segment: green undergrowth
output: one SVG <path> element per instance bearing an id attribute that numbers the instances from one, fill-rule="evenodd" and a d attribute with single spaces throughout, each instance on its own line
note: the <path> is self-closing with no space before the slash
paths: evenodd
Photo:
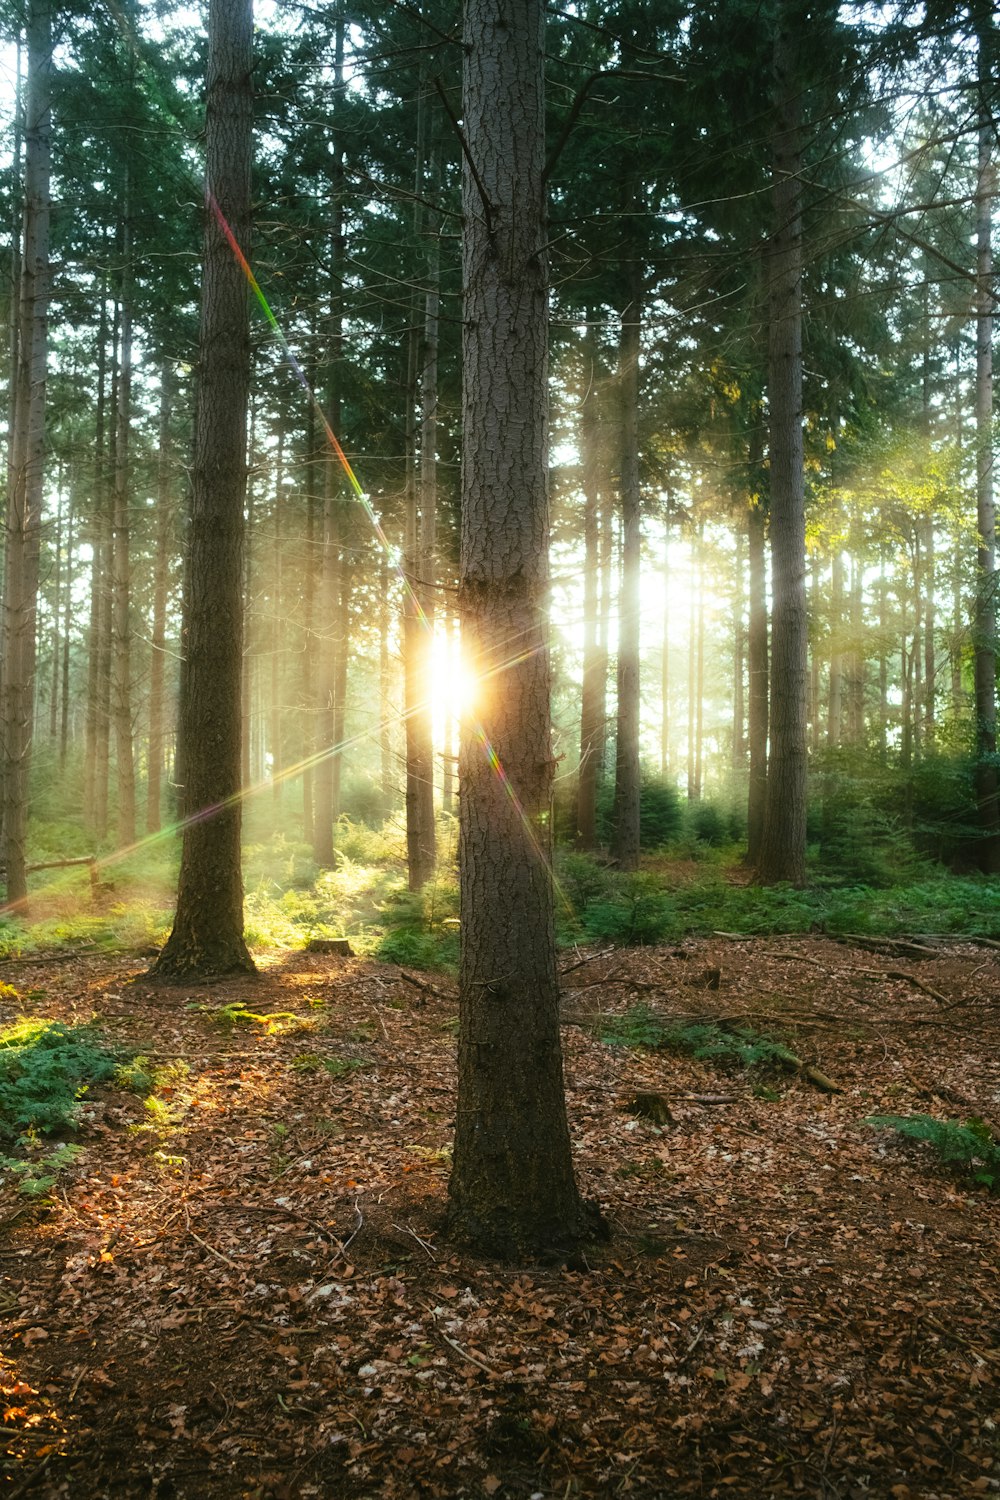
<path id="1" fill-rule="evenodd" d="M 744 1027 L 728 1029 L 713 1022 L 675 1022 L 643 1005 L 636 1005 L 621 1016 L 604 1019 L 600 1030 L 601 1040 L 608 1044 L 657 1051 L 669 1051 L 707 1061 L 725 1067 L 738 1067 L 763 1071 L 797 1066 L 799 1061 L 795 1054 L 779 1041 Z"/>
<path id="2" fill-rule="evenodd" d="M 864 1123 L 876 1129 L 889 1129 L 906 1138 L 929 1144 L 942 1164 L 959 1169 L 978 1185 L 984 1186 L 995 1192 L 1000 1190 L 1000 1149 L 988 1124 L 980 1118 L 973 1117 L 964 1122 L 943 1120 L 923 1113 L 909 1116 L 869 1116 Z"/>
<path id="3" fill-rule="evenodd" d="M 103 1044 L 92 1027 L 67 1025 L 61 1022 L 22 1018 L 0 1034 L 0 1137 L 11 1141 L 27 1130 L 43 1134 L 75 1128 L 78 1120 L 81 1100 L 91 1084 L 113 1078 L 121 1059 Z"/>
<path id="4" fill-rule="evenodd" d="M 557 861 L 559 938 L 564 942 L 610 943 L 624 945 L 673 942 L 683 935 L 702 936 L 721 932 L 752 936 L 786 933 L 819 932 L 834 935 L 896 936 L 900 933 L 950 937 L 973 936 L 1000 937 L 1000 880 L 994 877 L 929 874 L 889 888 L 824 881 L 800 890 L 786 885 L 764 887 L 727 881 L 725 869 L 701 870 L 695 879 L 672 877 L 669 864 L 662 864 L 656 871 L 625 875 L 588 856 L 568 852 Z"/>

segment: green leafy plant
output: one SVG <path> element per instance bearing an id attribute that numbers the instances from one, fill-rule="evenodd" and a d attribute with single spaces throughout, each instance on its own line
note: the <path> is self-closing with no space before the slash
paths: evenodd
<path id="1" fill-rule="evenodd" d="M 605 1021 L 601 1032 L 602 1040 L 610 1044 L 657 1050 L 668 1050 L 724 1065 L 758 1070 L 799 1066 L 798 1057 L 780 1042 L 745 1027 L 726 1029 L 713 1022 L 675 1024 L 645 1006 L 637 1005 L 621 1016 Z"/>
<path id="2" fill-rule="evenodd" d="M 0 1035 L 0 1138 L 13 1139 L 28 1128 L 43 1133 L 74 1128 L 79 1116 L 79 1100 L 92 1083 L 112 1078 L 120 1060 L 97 1041 L 92 1028 L 23 1018 Z"/>
<path id="3" fill-rule="evenodd" d="M 323 1056 L 318 1053 L 302 1053 L 292 1060 L 291 1066 L 297 1071 L 305 1073 L 314 1073 L 324 1071 L 334 1078 L 342 1077 L 355 1070 L 367 1066 L 364 1059 L 343 1057 L 338 1055 Z"/>
<path id="4" fill-rule="evenodd" d="M 929 1144 L 943 1163 L 959 1167 L 969 1174 L 973 1182 L 985 1186 L 994 1191 L 1000 1190 L 1000 1149 L 989 1126 L 980 1117 L 972 1117 L 964 1122 L 942 1120 L 923 1113 L 909 1116 L 868 1116 L 864 1123 L 876 1129 L 892 1129 L 902 1136 Z"/>
<path id="5" fill-rule="evenodd" d="M 313 1029 L 315 1025 L 313 1018 L 302 1018 L 291 1012 L 258 1013 L 249 1010 L 243 1002 L 232 1002 L 218 1007 L 195 1005 L 190 1008 L 204 1012 L 215 1024 L 227 1029 L 242 1027 L 259 1026 L 269 1034 L 276 1034 Z"/>
<path id="6" fill-rule="evenodd" d="M 68 1143 L 63 1143 L 54 1149 L 25 1160 L 0 1154 L 0 1170 L 12 1173 L 18 1179 L 18 1191 L 23 1195 L 34 1198 L 45 1198 L 63 1170 L 70 1165 L 80 1154 L 82 1148 Z"/>

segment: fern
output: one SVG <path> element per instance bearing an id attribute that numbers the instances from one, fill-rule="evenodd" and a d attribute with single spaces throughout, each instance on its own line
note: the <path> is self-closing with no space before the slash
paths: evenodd
<path id="1" fill-rule="evenodd" d="M 91 1083 L 111 1078 L 119 1061 L 95 1040 L 92 1030 L 84 1027 L 72 1027 L 62 1023 L 23 1019 L 0 1035 L 0 1138 L 12 1139 L 26 1129 L 46 1133 L 74 1127 L 79 1113 L 79 1101 Z"/>
<path id="2" fill-rule="evenodd" d="M 637 1004 L 620 1017 L 607 1020 L 602 1031 L 602 1040 L 609 1044 L 656 1050 L 669 1050 L 721 1064 L 746 1068 L 794 1067 L 800 1065 L 797 1056 L 781 1043 L 743 1027 L 728 1032 L 712 1021 L 673 1025 L 648 1007 Z"/>
<path id="3" fill-rule="evenodd" d="M 930 1144 L 944 1164 L 957 1166 L 969 1173 L 973 1181 L 994 1190 L 1000 1190 L 1000 1150 L 988 1125 L 979 1117 L 972 1117 L 964 1123 L 941 1120 L 924 1113 L 910 1116 L 868 1116 L 864 1123 L 876 1128 L 892 1129 L 902 1136 Z"/>

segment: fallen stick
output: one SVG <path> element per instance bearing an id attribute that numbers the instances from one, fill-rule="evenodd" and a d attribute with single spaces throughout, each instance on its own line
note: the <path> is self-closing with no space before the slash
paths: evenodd
<path id="1" fill-rule="evenodd" d="M 421 991 L 439 999 L 453 1001 L 458 997 L 454 992 L 447 992 L 442 990 L 430 983 L 419 979 L 405 971 L 400 970 L 399 975 L 402 980 Z"/>
<path id="2" fill-rule="evenodd" d="M 560 976 L 573 972 L 577 969 L 597 960 L 608 957 L 614 954 L 617 950 L 613 948 L 609 948 L 600 952 L 586 956 L 562 968 L 558 971 Z"/>

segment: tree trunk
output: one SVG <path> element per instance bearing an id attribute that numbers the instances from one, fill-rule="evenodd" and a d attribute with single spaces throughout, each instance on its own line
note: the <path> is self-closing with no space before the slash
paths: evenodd
<path id="1" fill-rule="evenodd" d="M 765 812 L 767 772 L 768 708 L 768 626 L 766 584 L 766 554 L 765 539 L 766 515 L 756 483 L 762 458 L 760 435 L 757 429 L 751 440 L 751 495 L 747 513 L 749 611 L 748 624 L 748 728 L 749 760 L 747 864 L 756 869 L 760 854 Z"/>
<path id="2" fill-rule="evenodd" d="M 117 847 L 127 848 L 135 842 L 136 822 L 131 697 L 129 472 L 131 416 L 132 344 L 129 202 L 129 183 L 126 169 L 121 241 L 122 272 L 114 475 L 113 484 L 113 709 L 117 778 Z"/>
<path id="3" fill-rule="evenodd" d="M 641 529 L 638 430 L 640 337 L 642 310 L 642 270 L 635 258 L 628 266 L 628 301 L 621 315 L 619 381 L 621 412 L 620 494 L 622 518 L 622 557 L 618 639 L 616 756 L 611 851 L 623 871 L 638 870 L 640 849 L 640 589 Z"/>
<path id="4" fill-rule="evenodd" d="M 206 216 L 190 540 L 186 664 L 181 719 L 185 822 L 175 926 L 155 968 L 160 976 L 175 977 L 255 970 L 243 938 L 241 858 L 240 703 L 243 620 L 243 515 L 247 478 L 247 416 L 250 364 L 247 288 L 236 247 L 245 255 L 249 240 L 252 143 L 252 5 L 249 0 L 210 0 L 206 116 Z"/>
<path id="5" fill-rule="evenodd" d="M 276 462 L 274 507 L 273 516 L 272 598 L 271 609 L 269 710 L 272 795 L 276 807 L 280 806 L 283 790 L 283 750 L 282 741 L 283 707 L 281 698 L 282 682 L 281 668 L 283 641 L 283 569 L 284 469 L 285 426 L 283 421 L 279 429 Z"/>
<path id="6" fill-rule="evenodd" d="M 418 891 L 433 874 L 436 862 L 432 689 L 433 595 L 436 516 L 437 369 L 439 304 L 438 277 L 439 240 L 434 234 L 432 251 L 428 258 L 428 284 L 421 309 L 419 297 L 414 294 L 407 380 L 407 541 L 406 556 L 407 590 L 403 605 L 405 693 L 406 782 L 405 792 L 408 889 Z M 418 132 L 413 234 L 419 239 L 423 232 L 424 140 L 426 114 L 422 89 L 418 109 Z M 422 318 L 422 335 L 417 332 Z"/>
<path id="7" fill-rule="evenodd" d="M 994 146 L 995 125 L 984 102 L 984 117 L 980 123 L 976 209 L 977 253 L 976 298 L 977 359 L 976 378 L 976 461 L 977 483 L 977 585 L 973 626 L 976 729 L 976 792 L 981 838 L 979 863 L 984 873 L 1000 873 L 1000 776 L 997 765 L 996 664 L 997 590 L 993 472 L 993 336 L 992 215 L 996 189 Z M 992 85 L 993 29 L 991 14 L 986 9 L 979 29 L 979 96 L 986 102 Z"/>
<path id="8" fill-rule="evenodd" d="M 26 853 L 29 772 L 34 709 L 37 598 L 44 459 L 49 277 L 50 167 L 50 120 L 52 53 L 50 0 L 31 0 L 27 20 L 28 70 L 25 109 L 24 226 L 20 284 L 17 377 L 6 524 L 2 697 L 3 767 L 2 799 L 4 855 L 8 904 L 25 903 L 27 896 Z"/>
<path id="9" fill-rule="evenodd" d="M 172 374 L 169 362 L 165 357 L 161 363 L 160 386 L 159 435 L 157 467 L 156 539 L 151 634 L 146 831 L 151 834 L 159 831 L 161 824 L 161 800 L 164 757 L 166 622 L 170 549 L 173 517 L 171 501 L 171 451 L 170 424 L 172 404 Z"/>
<path id="10" fill-rule="evenodd" d="M 798 886 L 805 883 L 807 787 L 806 717 L 807 649 L 805 582 L 805 526 L 802 409 L 802 267 L 800 90 L 794 64 L 795 35 L 788 0 L 781 0 L 775 44 L 775 120 L 772 201 L 775 228 L 770 245 L 769 369 L 772 589 L 772 633 L 770 743 L 765 823 L 758 872 L 763 883 L 789 882 Z"/>
<path id="11" fill-rule="evenodd" d="M 669 601 L 671 577 L 670 538 L 670 497 L 668 493 L 664 521 L 663 554 L 662 562 L 663 604 L 661 619 L 661 679 L 660 686 L 661 708 L 660 763 L 661 778 L 665 781 L 669 775 L 671 759 L 670 668 L 670 612 Z"/>
<path id="12" fill-rule="evenodd" d="M 734 585 L 732 627 L 733 635 L 733 729 L 731 753 L 732 768 L 737 773 L 742 771 L 745 757 L 745 689 L 744 579 L 743 532 L 737 528 L 735 539 Z"/>
<path id="13" fill-rule="evenodd" d="M 566 1114 L 560 1041 L 550 848 L 553 770 L 546 607 L 548 576 L 547 417 L 547 274 L 543 204 L 544 112 L 543 0 L 465 0 L 464 125 L 470 160 L 463 165 L 464 359 L 462 508 L 460 586 L 463 638 L 479 682 L 478 720 L 463 725 L 460 770 L 461 931 L 459 1077 L 453 1169 L 449 1188 L 451 1228 L 489 1250 L 510 1254 L 571 1247 L 588 1232 L 588 1215 L 576 1188 Z"/>
<path id="14" fill-rule="evenodd" d="M 341 470 L 338 457 L 328 443 L 324 475 L 322 566 L 320 596 L 322 601 L 318 685 L 318 749 L 323 752 L 314 770 L 313 854 L 317 864 L 327 869 L 334 864 L 333 828 L 339 811 L 334 787 L 339 781 L 341 748 L 336 735 L 336 706 L 341 579 Z M 341 423 L 341 394 L 344 305 L 344 205 L 343 148 L 336 120 L 343 86 L 344 23 L 342 14 L 338 14 L 335 30 L 334 57 L 334 128 L 332 134 L 331 191 L 331 274 L 328 318 L 326 419 L 332 433 L 339 435 Z"/>
<path id="15" fill-rule="evenodd" d="M 584 615 L 579 767 L 576 817 L 576 837 L 580 849 L 593 850 L 597 843 L 596 820 L 596 796 L 603 721 L 606 660 L 599 649 L 598 592 L 599 577 L 600 477 L 599 349 L 596 333 L 589 323 L 585 337 L 583 378 L 585 390 L 580 412 L 580 444 L 584 501 Z"/>

